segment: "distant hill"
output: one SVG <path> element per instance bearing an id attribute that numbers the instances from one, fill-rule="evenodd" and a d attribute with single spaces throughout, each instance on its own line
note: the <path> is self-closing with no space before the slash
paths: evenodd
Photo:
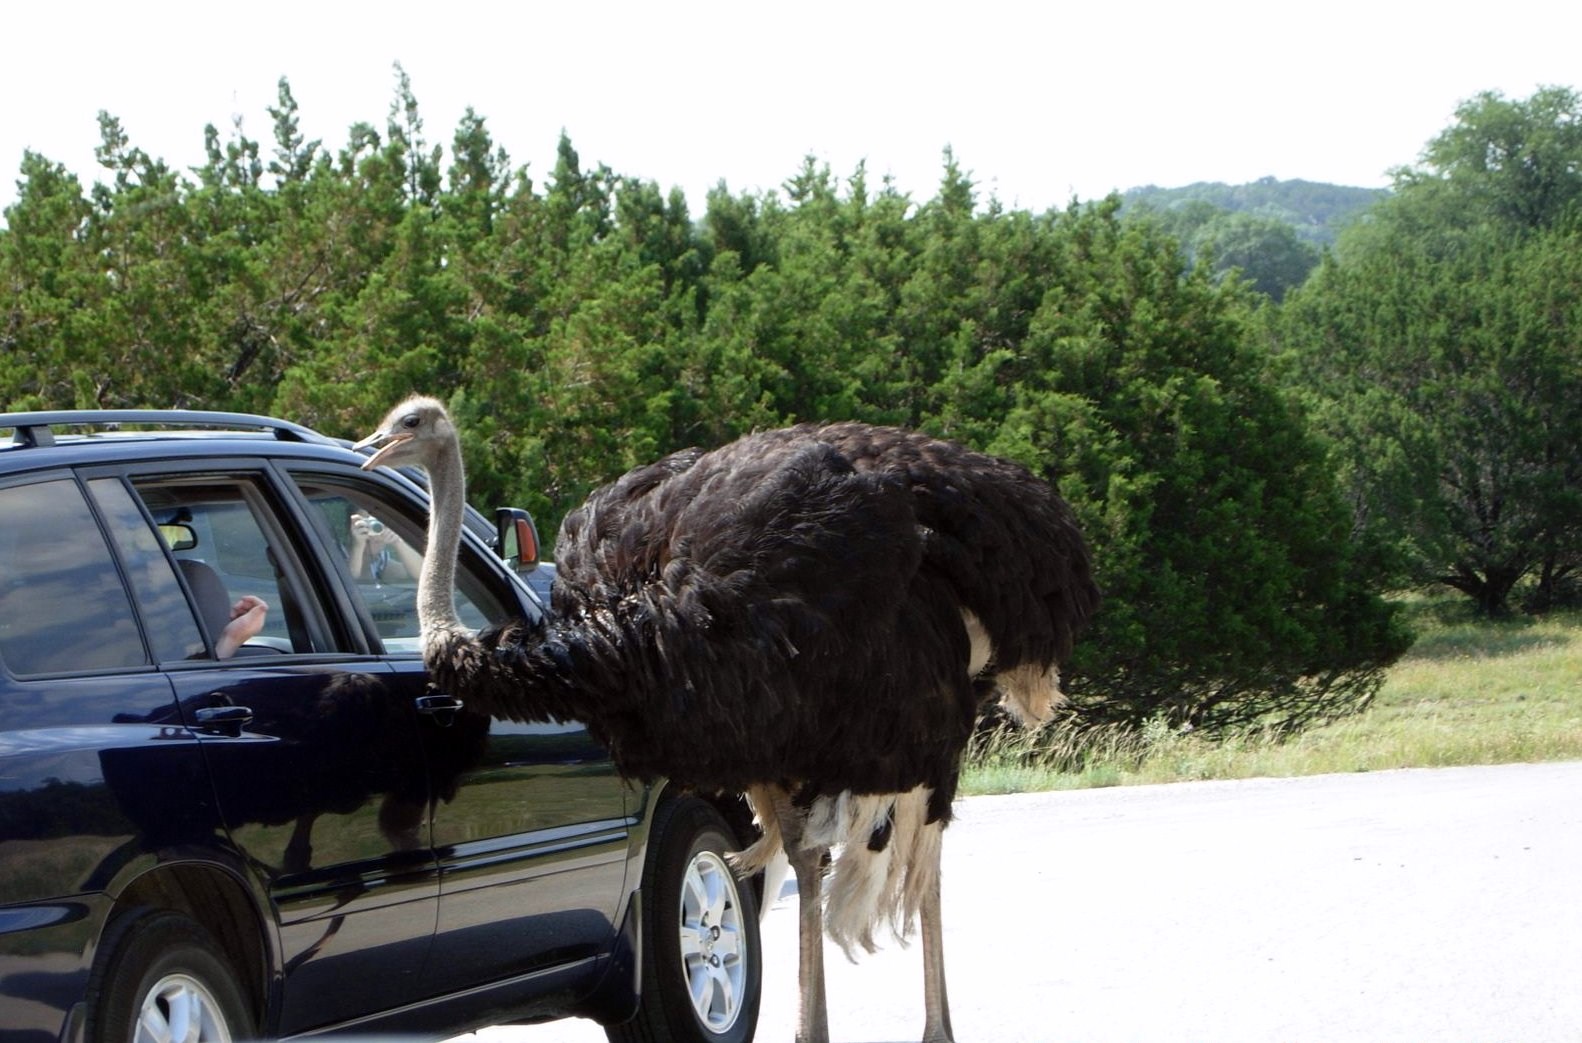
<path id="1" fill-rule="evenodd" d="M 1318 247 L 1332 245 L 1339 230 L 1379 199 L 1387 195 L 1389 190 L 1351 187 L 1295 179 L 1282 181 L 1269 176 L 1251 183 L 1236 185 L 1214 182 L 1201 182 L 1178 188 L 1163 188 L 1151 185 L 1130 189 L 1122 194 L 1123 208 L 1147 208 L 1183 218 L 1181 211 L 1205 208 L 1273 218 L 1291 226 L 1302 240 Z"/>

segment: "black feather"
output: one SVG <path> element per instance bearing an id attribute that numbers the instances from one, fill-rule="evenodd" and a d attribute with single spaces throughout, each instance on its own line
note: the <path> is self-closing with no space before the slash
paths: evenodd
<path id="1" fill-rule="evenodd" d="M 1027 663 L 1049 666 L 1063 660 L 1098 602 L 1086 551 L 1070 510 L 1048 485 L 1018 465 L 912 432 L 848 423 L 761 432 L 710 452 L 689 449 L 632 471 L 596 492 L 564 521 L 556 547 L 555 620 L 544 626 L 514 624 L 472 639 L 458 637 L 429 659 L 438 683 L 460 686 L 494 713 L 518 719 L 581 718 L 609 746 L 622 772 L 640 779 L 664 776 L 699 789 L 741 792 L 755 784 L 782 785 L 809 799 L 839 792 L 890 793 L 931 785 L 930 819 L 948 818 L 958 767 L 986 687 L 967 674 L 969 643 L 961 612 L 976 614 L 993 641 L 996 671 Z"/>

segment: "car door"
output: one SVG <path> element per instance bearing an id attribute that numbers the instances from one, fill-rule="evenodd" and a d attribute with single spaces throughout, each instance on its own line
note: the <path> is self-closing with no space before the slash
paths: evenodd
<path id="1" fill-rule="evenodd" d="M 207 856 L 220 836 L 199 744 L 187 729 L 154 723 L 174 713 L 173 692 L 150 650 L 168 636 L 157 627 L 158 612 L 139 613 L 84 488 L 71 472 L 63 469 L 0 479 L 0 1039 L 53 1040 L 66 1036 L 62 1026 L 81 1023 L 80 999 L 97 938 L 112 904 L 108 891 L 164 860 Z"/>
<path id="2" fill-rule="evenodd" d="M 269 470 L 252 468 L 106 475 L 88 484 L 116 542 L 140 604 L 165 603 L 173 597 L 191 606 L 180 622 L 196 655 L 168 657 L 160 664 L 174 688 L 181 722 L 198 734 L 224 827 L 267 893 L 278 926 L 285 987 L 276 1031 L 291 1033 L 402 1005 L 418 990 L 437 918 L 438 875 L 428 830 L 429 787 L 415 708 L 401 694 L 388 667 L 368 650 L 325 592 L 334 588 L 280 504 Z M 216 652 L 225 603 L 246 593 L 269 604 L 267 626 L 227 659 Z M 220 599 L 220 619 L 206 600 Z"/>
<path id="3" fill-rule="evenodd" d="M 439 924 L 424 986 L 447 993 L 607 950 L 614 938 L 617 907 L 624 890 L 628 841 L 627 792 L 606 750 L 577 722 L 519 723 L 491 717 L 464 705 L 459 712 L 434 714 L 421 731 L 435 792 L 431 826 L 441 877 Z M 423 547 L 427 508 L 406 486 L 349 470 L 345 472 L 294 472 L 298 487 L 327 537 L 350 531 L 353 517 L 378 519 L 409 548 Z M 401 553 L 378 576 L 366 571 L 346 579 L 408 698 L 467 696 L 432 692 L 421 660 L 413 568 L 399 567 Z M 464 541 L 458 565 L 456 599 L 461 618 L 475 627 L 540 611 L 479 541 Z"/>
<path id="4" fill-rule="evenodd" d="M 165 637 L 152 613 L 140 617 L 81 483 L 65 470 L 0 481 L 0 907 L 101 892 L 120 875 L 179 849 L 204 845 L 217 831 L 211 801 L 184 797 L 204 785 L 205 773 L 197 743 L 186 729 L 165 726 L 176 710 L 169 680 L 156 670 L 151 647 Z M 79 956 L 82 936 L 73 935 Z"/>

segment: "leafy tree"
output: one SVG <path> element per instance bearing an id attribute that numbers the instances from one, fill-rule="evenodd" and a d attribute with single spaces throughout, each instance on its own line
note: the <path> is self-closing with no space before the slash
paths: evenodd
<path id="1" fill-rule="evenodd" d="M 371 125 L 360 123 L 351 127 L 347 144 L 333 160 L 319 165 L 290 229 L 302 238 L 290 248 L 292 269 L 287 284 L 311 294 L 313 313 L 293 344 L 275 390 L 272 409 L 333 431 L 350 433 L 393 400 L 418 388 L 437 388 L 440 373 L 455 373 L 453 331 L 441 312 L 457 291 L 444 271 L 444 251 L 432 207 L 409 196 L 409 148 L 405 140 L 386 140 Z"/>
<path id="2" fill-rule="evenodd" d="M 1295 353 L 1293 376 L 1325 397 L 1318 410 L 1337 440 L 1339 459 L 1358 525 L 1381 551 L 1381 561 L 1400 582 L 1442 582 L 1466 594 L 1485 614 L 1503 613 L 1518 582 L 1541 572 L 1540 602 L 1548 602 L 1577 564 L 1582 478 L 1575 449 L 1582 444 L 1582 355 L 1575 287 L 1582 271 L 1577 259 L 1582 237 L 1570 231 L 1543 233 L 1514 246 L 1495 233 L 1461 237 L 1454 259 L 1404 240 L 1390 252 L 1327 265 L 1281 319 L 1287 346 Z"/>
<path id="3" fill-rule="evenodd" d="M 201 254 L 203 235 L 184 204 L 188 184 L 165 163 L 132 146 L 119 121 L 108 113 L 100 112 L 101 142 L 95 154 L 112 179 L 92 187 L 90 215 L 83 230 L 85 261 L 103 287 L 92 316 L 75 325 L 70 340 L 57 343 L 48 369 L 54 385 L 45 396 L 83 407 L 147 405 L 180 406 L 205 399 L 215 391 L 218 374 L 186 348 L 198 339 L 199 322 L 191 304 L 206 292 L 206 274 Z"/>
<path id="4" fill-rule="evenodd" d="M 1571 88 L 1542 87 L 1526 100 L 1510 100 L 1498 92 L 1483 92 L 1458 107 L 1455 122 L 1425 147 L 1420 165 L 1396 171 L 1397 191 L 1412 190 L 1413 197 L 1426 199 L 1431 207 L 1445 205 L 1431 189 L 1442 188 L 1459 214 L 1440 216 L 1461 221 L 1486 221 L 1515 230 L 1537 230 L 1553 227 L 1574 213 L 1582 195 L 1582 96 Z"/>
<path id="5" fill-rule="evenodd" d="M 79 340 L 79 328 L 94 325 L 107 285 L 96 274 L 87 232 L 92 212 L 78 179 L 60 165 L 30 151 L 23 156 L 18 200 L 5 211 L 7 229 L 0 233 L 0 358 L 0 404 L 9 409 L 39 408 L 71 399 L 69 381 L 63 384 L 73 343 Z"/>
<path id="6" fill-rule="evenodd" d="M 1251 284 L 1252 288 L 1278 302 L 1290 288 L 1300 285 L 1319 263 L 1318 249 L 1302 239 L 1294 225 L 1265 213 L 1223 210 L 1203 200 L 1191 200 L 1169 210 L 1156 210 L 1148 206 L 1126 211 L 1130 219 L 1154 221 L 1179 240 L 1189 264 L 1207 264 L 1215 274 L 1224 277 L 1234 271 Z"/>
<path id="7" fill-rule="evenodd" d="M 447 175 L 449 192 L 444 196 L 444 208 L 453 220 L 451 232 L 460 248 L 484 244 L 490 240 L 495 216 L 502 207 L 511 182 L 510 158 L 503 148 L 496 148 L 483 120 L 469 107 L 455 133 L 452 146 L 453 159 Z"/>
<path id="8" fill-rule="evenodd" d="M 404 166 L 406 195 L 413 203 L 432 207 L 440 188 L 440 162 L 443 152 L 439 145 L 429 149 L 423 135 L 423 123 L 409 77 L 398 61 L 394 66 L 398 82 L 397 94 L 391 105 L 387 126 L 387 137 L 393 153 L 399 156 Z"/>
<path id="9" fill-rule="evenodd" d="M 473 499 L 529 505 L 548 534 L 592 486 L 677 447 L 719 444 L 748 429 L 803 420 L 852 418 L 924 428 L 1019 458 L 1064 487 L 1090 533 L 1109 601 L 1072 679 L 1085 711 L 1134 721 L 1160 716 L 1213 728 L 1252 720 L 1291 724 L 1362 705 L 1401 641 L 1390 614 L 1371 591 L 1327 462 L 1250 350 L 1248 284 L 1186 269 L 1176 244 L 1155 225 L 1118 219 L 1116 202 L 1035 216 L 986 201 L 948 150 L 936 195 L 920 203 L 858 170 L 843 180 L 810 159 L 775 193 L 733 196 L 721 184 L 696 222 L 679 193 L 582 161 L 565 134 L 542 187 L 495 145 L 482 118 L 469 110 L 444 150 L 427 145 L 412 86 L 398 65 L 396 97 L 384 124 L 355 123 L 334 155 L 302 137 L 289 84 L 280 81 L 269 149 L 236 127 L 206 133 L 206 163 L 186 179 L 137 149 L 111 116 L 102 118 L 104 179 L 86 197 L 71 174 L 39 157 L 25 159 L 23 189 L 0 235 L 0 389 L 9 405 L 205 404 L 286 414 L 335 434 L 354 435 L 413 389 L 447 396 L 462 424 Z M 1573 566 L 1565 529 L 1536 534 L 1557 577 Z M 1532 308 L 1561 307 L 1559 275 Z"/>
<path id="10" fill-rule="evenodd" d="M 1445 583 L 1464 593 L 1486 614 L 1504 613 L 1519 582 L 1537 576 L 1536 604 L 1552 603 L 1577 567 L 1581 484 L 1575 462 L 1582 440 L 1582 384 L 1576 304 L 1578 229 L 1576 203 L 1582 188 L 1582 136 L 1575 93 L 1548 87 L 1522 103 L 1486 93 L 1458 109 L 1458 122 L 1428 144 L 1422 165 L 1398 172 L 1396 192 L 1342 239 L 1335 254 L 1278 318 L 1276 337 L 1289 380 L 1314 400 L 1314 413 L 1331 437 L 1355 518 L 1387 576 L 1397 581 Z"/>
<path id="11" fill-rule="evenodd" d="M 1125 214 L 1133 217 L 1134 209 L 1158 215 L 1169 223 L 1179 217 L 1197 226 L 1204 218 L 1192 218 L 1193 211 L 1209 215 L 1224 213 L 1242 214 L 1275 220 L 1291 227 L 1302 241 L 1318 249 L 1334 244 L 1340 232 L 1388 194 L 1386 190 L 1349 187 L 1296 179 L 1286 180 L 1265 177 L 1246 184 L 1232 185 L 1215 182 L 1202 182 L 1177 188 L 1147 186 L 1131 189 L 1122 194 Z"/>
<path id="12" fill-rule="evenodd" d="M 1279 302 L 1288 290 L 1301 284 L 1319 262 L 1318 250 L 1299 239 L 1292 226 L 1274 219 L 1241 214 L 1231 214 L 1210 222 L 1198 230 L 1191 243 L 1191 257 L 1211 260 L 1213 272 L 1224 274 L 1234 271 L 1247 280 L 1253 289 Z"/>
<path id="13" fill-rule="evenodd" d="M 1114 200 L 1100 207 L 1070 210 L 1046 229 L 1061 251 L 1020 351 L 985 355 L 1008 376 L 1005 409 L 974 412 L 999 419 L 986 445 L 1050 475 L 1074 504 L 1092 543 L 1106 603 L 1074 665 L 1073 695 L 1088 714 L 1139 722 L 1155 715 L 1209 729 L 1255 723 L 1291 727 L 1366 706 L 1387 666 L 1407 643 L 1393 612 L 1375 593 L 1348 538 L 1347 517 L 1322 454 L 1289 402 L 1268 385 L 1244 330 L 1246 302 L 1233 286 L 1217 286 L 1202 272 L 1186 274 L 1172 241 L 1147 224 L 1118 221 Z"/>

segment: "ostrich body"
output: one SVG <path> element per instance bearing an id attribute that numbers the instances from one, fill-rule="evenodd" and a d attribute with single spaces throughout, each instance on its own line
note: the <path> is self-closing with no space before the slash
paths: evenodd
<path id="1" fill-rule="evenodd" d="M 750 873 L 784 849 L 800 892 L 799 1042 L 828 1040 L 822 958 L 824 930 L 847 950 L 874 947 L 873 930 L 886 922 L 901 939 L 921 919 L 925 976 L 925 1041 L 951 1039 L 941 948 L 939 855 L 963 752 L 982 704 L 994 694 L 1023 723 L 1042 722 L 1060 698 L 1057 667 L 1098 601 L 1085 549 L 1069 509 L 1050 487 L 1017 465 L 916 433 L 859 424 L 807 425 L 757 433 L 710 452 L 687 450 L 628 472 L 565 517 L 556 546 L 555 618 L 537 625 L 509 624 L 475 636 L 457 619 L 451 591 L 465 500 L 456 432 L 439 402 L 418 397 L 398 406 L 363 444 L 381 447 L 364 465 L 416 464 L 429 470 L 432 498 L 429 541 L 417 593 L 426 661 L 436 683 L 496 714 L 518 720 L 579 719 L 607 746 L 623 775 L 749 796 L 764 835 L 737 860 Z M 834 854 L 826 902 L 824 856 Z"/>

